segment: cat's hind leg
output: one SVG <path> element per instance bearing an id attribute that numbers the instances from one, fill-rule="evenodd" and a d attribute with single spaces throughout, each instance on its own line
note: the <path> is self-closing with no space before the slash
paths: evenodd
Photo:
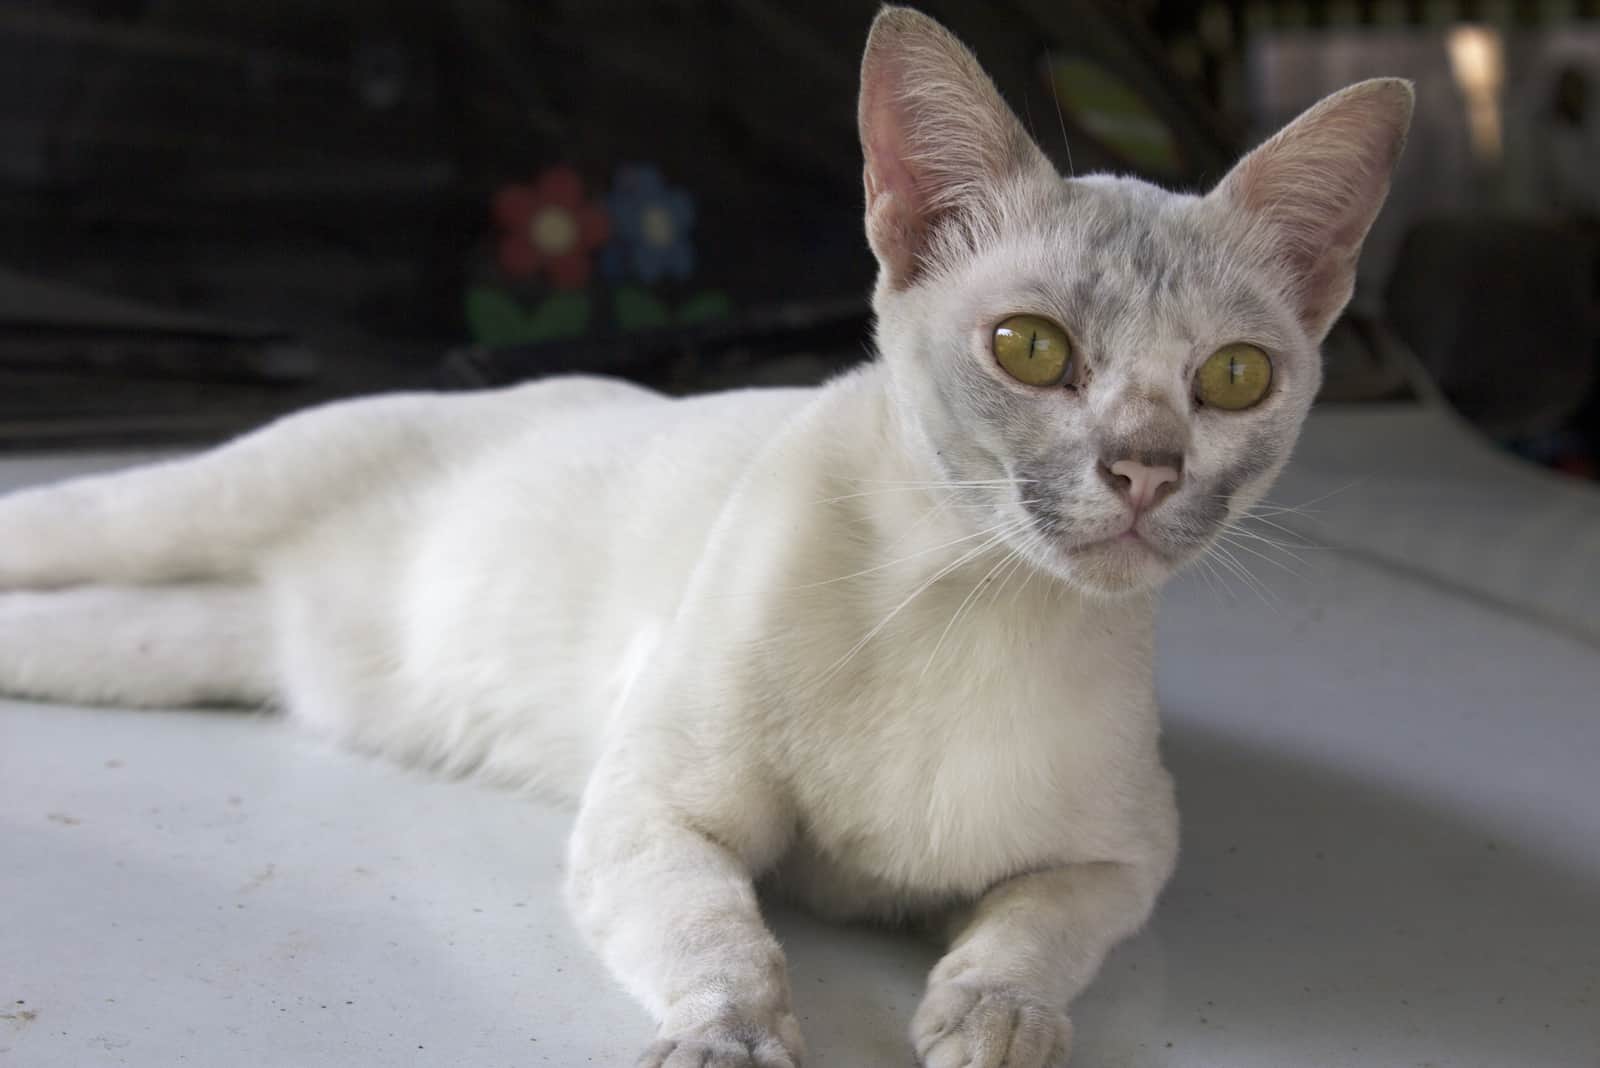
<path id="1" fill-rule="evenodd" d="M 0 593 L 0 694 L 78 703 L 162 707 L 220 704 L 262 705 L 274 698 L 274 657 L 264 596 L 252 585 L 195 584 L 158 587 L 81 587 L 61 591 Z"/>

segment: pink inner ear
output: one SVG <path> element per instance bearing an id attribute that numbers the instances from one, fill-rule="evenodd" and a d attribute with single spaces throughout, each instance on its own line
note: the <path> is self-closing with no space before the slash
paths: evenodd
<path id="1" fill-rule="evenodd" d="M 1048 165 L 968 51 L 935 21 L 906 8 L 886 7 L 874 23 L 863 62 L 858 124 L 866 162 L 867 232 L 890 285 L 901 287 L 914 280 L 939 216 L 986 211 L 986 197 L 997 184 L 1031 168 L 1048 169 Z"/>
<path id="2" fill-rule="evenodd" d="M 1222 184 L 1221 191 L 1233 204 L 1270 226 L 1279 255 L 1297 282 L 1302 323 L 1316 336 L 1324 332 L 1349 296 L 1361 244 L 1387 193 L 1389 178 L 1403 142 L 1410 115 L 1410 91 L 1403 83 L 1390 80 L 1361 83 L 1324 100 L 1244 159 Z"/>
<path id="3" fill-rule="evenodd" d="M 916 179 L 906 161 L 911 151 L 904 131 L 909 118 L 897 103 L 904 86 L 900 84 L 901 72 L 896 64 L 881 58 L 864 72 L 860 104 L 860 115 L 866 159 L 866 181 L 869 204 L 883 193 L 890 193 L 901 199 L 904 208 L 916 209 L 918 203 Z"/>
<path id="4" fill-rule="evenodd" d="M 881 54 L 869 58 L 863 73 L 859 118 L 865 159 L 866 223 L 868 241 L 886 269 L 888 281 L 897 288 L 908 284 L 916 277 L 925 224 L 923 200 L 916 176 L 908 162 L 912 152 L 906 133 L 909 117 L 899 103 L 903 90 L 901 65 Z"/>
<path id="5" fill-rule="evenodd" d="M 882 193 L 891 193 L 902 199 L 908 208 L 915 210 L 918 202 L 916 183 L 912 172 L 903 161 L 903 147 L 883 143 L 887 135 L 881 139 L 876 135 L 866 169 L 869 200 L 874 199 Z"/>
<path id="6" fill-rule="evenodd" d="M 1274 153 L 1260 153 L 1241 164 L 1236 202 L 1251 213 L 1270 221 L 1277 236 L 1275 243 L 1284 265 L 1297 280 L 1298 316 L 1310 334 L 1322 334 L 1348 298 L 1361 242 L 1372 217 L 1365 204 L 1381 201 L 1385 180 L 1362 174 L 1353 181 L 1335 172 L 1316 175 L 1294 158 L 1274 158 Z"/>
<path id="7" fill-rule="evenodd" d="M 1314 262 L 1333 250 L 1347 250 L 1359 244 L 1385 193 L 1391 161 L 1372 162 L 1378 153 L 1367 145 L 1348 150 L 1343 159 L 1320 159 L 1313 146 L 1304 146 L 1298 154 L 1291 148 L 1274 146 L 1241 162 L 1237 184 L 1237 203 L 1246 210 L 1271 219 L 1282 232 L 1291 255 Z"/>

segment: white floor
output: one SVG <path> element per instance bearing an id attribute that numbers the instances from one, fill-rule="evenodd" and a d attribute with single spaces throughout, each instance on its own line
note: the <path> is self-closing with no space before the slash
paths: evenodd
<path id="1" fill-rule="evenodd" d="M 1189 576 L 1175 585 L 1164 612 L 1160 679 L 1185 821 L 1185 857 L 1150 929 L 1115 955 L 1078 1009 L 1078 1066 L 1535 1068 L 1600 1064 L 1600 493 L 1516 472 L 1431 415 L 1319 415 L 1277 499 L 1293 503 L 1337 490 L 1307 516 L 1279 516 L 1322 544 L 1283 569 L 1240 553 L 1267 590 Z M 557 893 L 567 815 L 469 783 L 447 783 L 320 747 L 272 719 L 236 714 L 89 711 L 0 703 L 0 1065 L 39 1068 L 115 1065 L 628 1065 L 650 1036 L 648 1023 L 584 952 L 562 916 Z M 933 951 L 896 936 L 779 917 L 815 1068 L 910 1066 L 903 1035 Z M 0 482 L 35 480 L 75 465 L 0 464 Z"/>

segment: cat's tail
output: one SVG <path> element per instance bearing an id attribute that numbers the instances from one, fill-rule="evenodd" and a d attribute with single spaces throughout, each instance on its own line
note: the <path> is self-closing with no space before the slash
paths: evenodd
<path id="1" fill-rule="evenodd" d="M 0 496 L 0 694 L 79 703 L 154 706 L 267 703 L 276 690 L 269 606 L 257 573 L 272 546 L 376 489 L 395 486 L 429 468 L 473 420 L 451 420 L 451 403 L 471 407 L 471 400 L 400 395 L 341 403 L 295 414 L 220 448 L 187 458 Z"/>
<path id="2" fill-rule="evenodd" d="M 162 706 L 226 703 L 260 704 L 272 700 L 274 687 L 268 605 L 255 573 L 272 545 L 376 487 L 395 484 L 434 461 L 447 433 L 422 397 L 398 396 L 338 404 L 294 415 L 221 448 L 192 457 L 0 496 L 0 694 L 85 703 Z"/>
<path id="3" fill-rule="evenodd" d="M 376 488 L 392 487 L 435 464 L 464 435 L 470 435 L 474 420 L 440 419 L 440 399 L 413 395 L 397 395 L 331 405 L 293 415 L 215 450 L 188 458 L 16 492 L 0 498 L 0 589 L 46 589 L 85 584 L 148 584 L 199 581 L 239 581 L 249 576 L 268 547 Z M 451 398 L 442 403 L 461 405 L 470 398 Z"/>
<path id="4" fill-rule="evenodd" d="M 275 699 L 274 658 L 264 594 L 256 585 L 187 584 L 149 587 L 86 587 L 55 591 L 0 593 L 0 694 L 85 704 L 164 707 L 222 704 L 264 705 Z"/>
<path id="5" fill-rule="evenodd" d="M 268 549 L 326 515 L 378 491 L 396 491 L 553 414 L 599 404 L 662 402 L 659 396 L 624 382 L 573 376 L 497 390 L 449 395 L 397 394 L 331 404 L 294 414 L 222 447 L 197 456 L 0 496 L 0 590 L 45 589 L 87 584 L 133 585 L 199 581 L 236 582 L 252 575 Z"/>
<path id="6" fill-rule="evenodd" d="M 401 394 L 329 405 L 293 415 L 220 448 L 188 458 L 0 496 L 0 693 L 90 703 L 157 705 L 267 702 L 274 696 L 270 593 L 261 580 L 274 548 L 314 529 L 322 519 L 378 493 L 399 493 L 555 413 L 594 404 L 659 398 L 635 387 L 596 379 L 572 378 L 493 391 L 453 395 Z"/>

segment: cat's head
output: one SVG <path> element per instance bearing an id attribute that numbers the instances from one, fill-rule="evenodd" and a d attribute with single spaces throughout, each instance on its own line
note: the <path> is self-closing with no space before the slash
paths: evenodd
<path id="1" fill-rule="evenodd" d="M 865 157 L 866 233 L 881 268 L 874 298 L 878 342 L 902 423 L 977 514 L 1032 560 L 1086 592 L 1113 593 L 1150 588 L 1204 549 L 1266 490 L 1289 455 L 1321 379 L 1319 344 L 1351 294 L 1360 246 L 1384 198 L 1413 110 L 1410 84 L 1394 78 L 1362 82 L 1325 99 L 1247 156 L 1206 196 L 1174 194 L 1134 179 L 1103 176 L 1065 179 L 1054 169 L 966 49 L 936 22 L 908 9 L 886 8 L 873 25 L 863 65 L 859 121 Z"/>

